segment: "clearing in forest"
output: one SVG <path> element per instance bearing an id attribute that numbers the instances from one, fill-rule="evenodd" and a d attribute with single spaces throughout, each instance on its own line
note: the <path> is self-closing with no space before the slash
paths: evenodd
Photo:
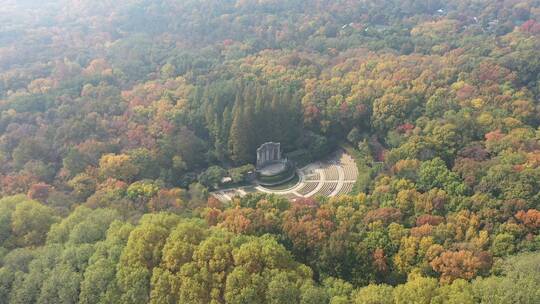
<path id="1" fill-rule="evenodd" d="M 285 188 L 268 188 L 258 185 L 220 190 L 210 193 L 220 201 L 225 202 L 232 200 L 235 196 L 243 196 L 249 193 L 260 192 L 279 195 L 287 198 L 293 200 L 300 198 L 306 198 L 320 196 L 332 197 L 333 196 L 347 194 L 351 192 L 358 176 L 358 170 L 355 162 L 353 158 L 343 150 L 338 150 L 325 160 L 312 163 L 302 168 L 297 170 L 298 176 L 298 182 Z"/>

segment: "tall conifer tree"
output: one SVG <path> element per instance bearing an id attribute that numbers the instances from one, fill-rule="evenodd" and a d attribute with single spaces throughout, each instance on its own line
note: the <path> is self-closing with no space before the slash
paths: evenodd
<path id="1" fill-rule="evenodd" d="M 233 111 L 233 117 L 231 126 L 230 130 L 229 141 L 229 149 L 231 158 L 234 162 L 238 164 L 247 162 L 249 159 L 249 143 L 248 132 L 245 118 L 244 103 L 241 93 L 237 93 L 235 104 Z"/>

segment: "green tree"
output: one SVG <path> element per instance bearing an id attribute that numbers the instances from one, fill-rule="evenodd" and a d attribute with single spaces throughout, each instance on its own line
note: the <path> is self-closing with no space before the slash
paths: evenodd
<path id="1" fill-rule="evenodd" d="M 232 160 L 239 164 L 245 163 L 250 161 L 252 157 L 250 154 L 250 146 L 249 127 L 246 115 L 247 115 L 245 108 L 241 100 L 239 95 L 237 95 L 237 100 L 234 107 L 233 111 L 233 115 L 231 127 L 229 137 L 229 149 Z"/>
<path id="2" fill-rule="evenodd" d="M 96 243 L 95 251 L 88 261 L 88 266 L 84 273 L 84 277 L 81 283 L 80 289 L 79 302 L 82 304 L 114 303 L 120 303 L 121 292 L 116 277 L 117 266 L 122 252 L 127 242 L 129 235 L 133 228 L 130 224 L 123 223 L 119 221 L 114 221 L 107 230 L 107 235 L 105 240 Z"/>
<path id="3" fill-rule="evenodd" d="M 11 226 L 13 234 L 16 239 L 16 243 L 20 246 L 35 246 L 42 245 L 45 241 L 48 230 L 52 224 L 58 221 L 58 218 L 52 209 L 35 201 L 29 200 L 25 200 L 17 204 L 11 218 Z"/>
<path id="4" fill-rule="evenodd" d="M 63 168 L 68 171 L 70 177 L 76 176 L 78 174 L 83 172 L 91 163 L 90 159 L 85 154 L 81 153 L 78 149 L 73 148 L 68 151 L 66 155 L 63 159 Z"/>
<path id="5" fill-rule="evenodd" d="M 85 201 L 89 197 L 95 192 L 97 187 L 97 183 L 96 179 L 84 173 L 80 173 L 68 182 L 68 185 L 73 189 L 72 194 L 80 201 Z"/>
<path id="6" fill-rule="evenodd" d="M 153 197 L 157 194 L 160 188 L 156 183 L 150 180 L 145 180 L 139 181 L 133 183 L 127 188 L 126 193 L 127 197 L 136 202 L 142 204 L 147 202 Z"/>
<path id="7" fill-rule="evenodd" d="M 476 303 L 494 303 L 498 304 L 507 303 L 537 303 L 540 299 L 540 292 L 537 287 L 540 282 L 540 274 L 538 262 L 540 258 L 539 253 L 527 253 L 512 257 L 503 262 L 501 276 L 492 276 L 485 278 L 479 278 L 472 282 L 472 292 Z"/>
<path id="8" fill-rule="evenodd" d="M 455 195 L 464 195 L 467 191 L 466 187 L 457 174 L 454 173 L 449 170 L 443 160 L 437 157 L 438 158 L 421 163 L 418 184 L 421 189 L 425 191 L 435 188 L 439 188 L 443 189 L 449 193 Z"/>
<path id="9" fill-rule="evenodd" d="M 162 250 L 170 231 L 179 221 L 179 217 L 169 214 L 161 213 L 159 214 L 150 214 L 143 218 L 138 226 L 131 232 L 126 246 L 122 252 L 117 268 L 117 281 L 122 292 L 121 303 L 148 303 L 150 295 L 150 282 L 152 269 L 160 264 L 162 254 Z"/>
<path id="10" fill-rule="evenodd" d="M 210 188 L 214 188 L 218 186 L 221 182 L 222 178 L 226 176 L 227 172 L 226 170 L 218 166 L 211 166 L 206 170 L 198 176 L 198 178 L 199 182 L 205 186 Z"/>
<path id="11" fill-rule="evenodd" d="M 458 279 L 447 285 L 442 285 L 439 289 L 439 295 L 434 298 L 432 302 L 436 303 L 461 304 L 471 304 L 476 303 L 473 297 L 472 287 L 470 283 L 462 279 Z"/>
<path id="12" fill-rule="evenodd" d="M 393 293 L 393 288 L 390 286 L 382 284 L 378 285 L 371 284 L 358 290 L 353 296 L 353 302 L 357 304 L 394 304 Z"/>
<path id="13" fill-rule="evenodd" d="M 47 243 L 50 244 L 59 243 L 82 244 L 86 243 L 91 244 L 104 239 L 109 228 L 112 222 L 121 218 L 115 210 L 107 209 L 98 209 L 92 210 L 86 207 L 82 206 L 75 209 L 70 215 L 59 222 L 52 225 L 47 236 Z"/>
<path id="14" fill-rule="evenodd" d="M 102 156 L 99 162 L 99 167 L 100 175 L 105 178 L 113 178 L 118 179 L 124 181 L 130 181 L 139 173 L 138 169 L 132 161 L 129 155 L 125 154 L 118 155 L 112 154 L 107 154 Z"/>
<path id="15" fill-rule="evenodd" d="M 514 253 L 515 249 L 515 240 L 514 236 L 508 233 L 502 233 L 497 235 L 496 235 L 493 241 L 491 249 L 492 253 L 496 256 L 506 256 L 511 254 Z"/>
<path id="16" fill-rule="evenodd" d="M 433 278 L 415 277 L 417 278 L 409 279 L 407 283 L 402 285 L 397 286 L 394 290 L 394 303 L 397 304 L 413 303 L 424 304 L 430 304 L 433 298 L 438 295 L 438 287 L 437 280 Z"/>

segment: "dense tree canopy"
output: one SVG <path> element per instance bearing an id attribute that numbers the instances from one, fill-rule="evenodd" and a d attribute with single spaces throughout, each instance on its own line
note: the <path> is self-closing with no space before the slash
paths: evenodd
<path id="1" fill-rule="evenodd" d="M 540 268 L 540 2 L 536 0 L 495 1 L 487 0 L 346 0 L 226 0 L 26 1 L 6 0 L 0 16 L 0 303 L 397 303 L 540 303 Z M 271 195 L 252 194 L 224 204 L 208 194 L 229 176 L 232 184 L 244 184 L 253 168 L 256 148 L 265 141 L 276 141 L 300 164 L 320 159 L 341 146 L 354 156 L 360 174 L 351 195 L 291 201 Z"/>

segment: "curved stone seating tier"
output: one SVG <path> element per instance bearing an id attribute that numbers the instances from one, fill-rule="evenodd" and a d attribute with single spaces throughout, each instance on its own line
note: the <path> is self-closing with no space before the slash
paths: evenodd
<path id="1" fill-rule="evenodd" d="M 350 156 L 349 155 L 343 154 L 341 158 L 340 159 L 340 163 L 345 164 L 355 164 L 355 163 L 354 159 Z"/>
<path id="2" fill-rule="evenodd" d="M 229 197 L 233 197 L 239 194 L 238 193 L 236 190 L 228 190 L 223 192 L 225 195 L 231 196 Z"/>
<path id="3" fill-rule="evenodd" d="M 345 180 L 356 180 L 358 175 L 358 171 L 356 166 L 348 165 L 344 167 L 345 176 Z"/>
<path id="4" fill-rule="evenodd" d="M 317 172 L 313 172 L 315 173 L 305 175 L 304 178 L 307 181 L 317 181 L 321 179 L 319 178 L 321 178 L 319 173 Z"/>
<path id="5" fill-rule="evenodd" d="M 220 193 L 215 193 L 214 195 L 218 200 L 222 202 L 230 200 L 226 197 L 226 196 Z"/>
<path id="6" fill-rule="evenodd" d="M 319 182 L 306 182 L 301 188 L 297 190 L 298 193 L 305 196 L 306 195 L 315 190 Z"/>
<path id="7" fill-rule="evenodd" d="M 347 194 L 351 192 L 354 186 L 354 182 L 347 182 L 349 183 L 344 183 L 342 188 L 340 189 L 339 194 L 342 195 Z"/>
<path id="8" fill-rule="evenodd" d="M 330 196 L 330 195 L 336 188 L 338 184 L 337 182 L 325 182 L 322 187 L 314 196 Z"/>
<path id="9" fill-rule="evenodd" d="M 337 166 L 333 165 L 330 166 L 324 169 L 324 173 L 326 178 L 326 180 L 339 180 L 339 176 Z"/>

